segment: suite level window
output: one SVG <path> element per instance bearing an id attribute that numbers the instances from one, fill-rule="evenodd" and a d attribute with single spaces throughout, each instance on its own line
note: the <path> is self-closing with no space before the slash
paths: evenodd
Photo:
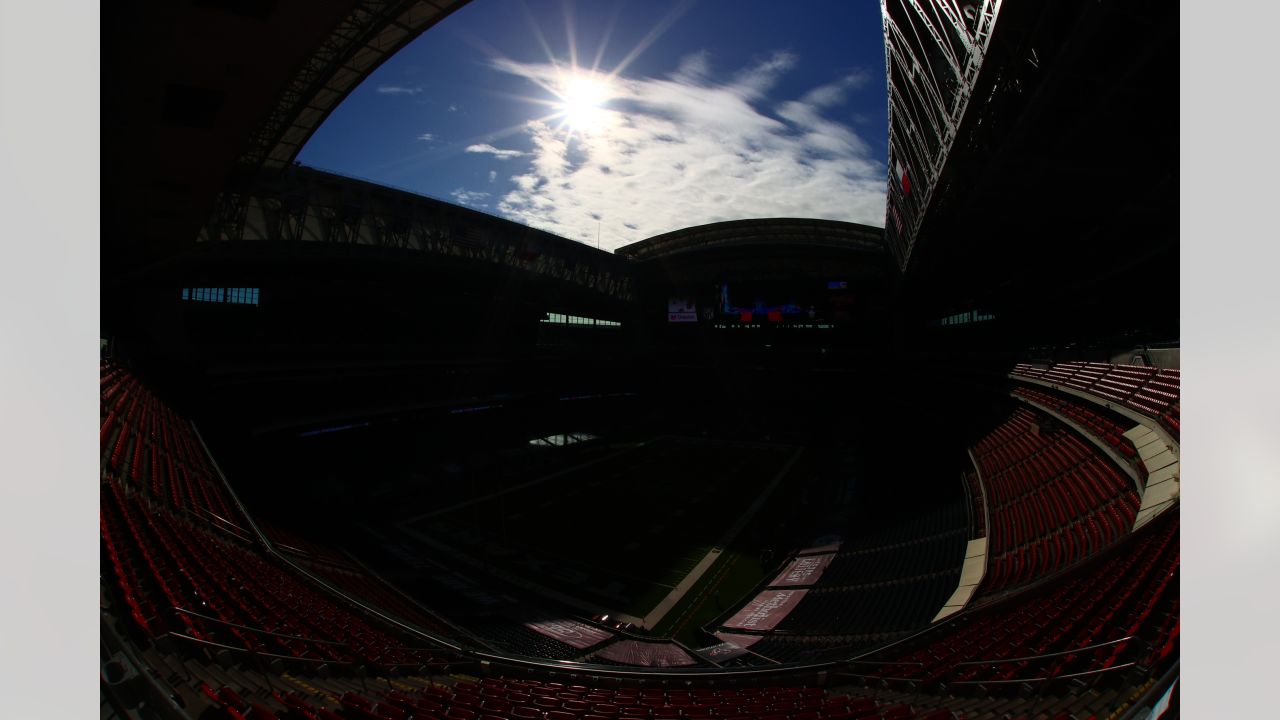
<path id="1" fill-rule="evenodd" d="M 942 318 L 936 323 L 943 326 L 962 325 L 993 320 L 995 319 L 994 313 L 984 313 L 977 311 L 969 311 Z"/>
<path id="2" fill-rule="evenodd" d="M 202 302 L 232 304 L 251 305 L 259 305 L 259 288 L 194 287 L 196 288 L 182 288 L 182 300 L 190 302 Z"/>
<path id="3" fill-rule="evenodd" d="M 617 327 L 622 324 L 619 322 L 558 313 L 547 313 L 545 317 L 541 319 L 542 323 L 558 325 L 580 325 L 602 327 Z"/>

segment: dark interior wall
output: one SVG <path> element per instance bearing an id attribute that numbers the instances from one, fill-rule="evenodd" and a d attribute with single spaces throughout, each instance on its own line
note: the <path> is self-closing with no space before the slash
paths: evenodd
<path id="1" fill-rule="evenodd" d="M 976 309 L 996 314 L 999 330 L 973 335 L 1009 349 L 1029 345 L 1108 342 L 1117 337 L 1169 340 L 1178 338 L 1179 217 L 1178 16 L 1152 3 L 1058 3 L 1008 2 L 1003 5 L 988 54 L 918 235 L 900 298 L 904 311 L 920 328 L 945 315 Z M 958 336 L 924 333 L 919 342 L 933 345 Z"/>

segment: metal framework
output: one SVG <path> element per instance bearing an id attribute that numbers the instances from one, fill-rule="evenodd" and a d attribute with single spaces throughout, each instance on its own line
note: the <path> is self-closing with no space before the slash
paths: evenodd
<path id="1" fill-rule="evenodd" d="M 637 261 L 660 259 L 683 253 L 711 249 L 762 245 L 772 247 L 783 245 L 826 247 L 841 250 L 855 250 L 876 254 L 884 252 L 883 231 L 879 228 L 844 222 L 812 219 L 777 218 L 727 221 L 677 230 L 624 246 L 616 251 L 618 255 Z"/>
<path id="2" fill-rule="evenodd" d="M 983 0 L 963 3 L 958 0 L 881 0 L 888 81 L 889 171 L 885 229 L 886 241 L 901 269 L 906 269 L 921 223 L 971 97 L 990 42 L 1002 0 Z"/>
<path id="3" fill-rule="evenodd" d="M 278 169 L 288 165 L 327 116 L 372 71 L 393 54 L 469 0 L 361 0 L 303 64 L 250 138 L 249 146 L 239 159 L 240 166 L 249 170 Z"/>
<path id="4" fill-rule="evenodd" d="M 256 178 L 243 187 L 228 188 L 219 197 L 212 216 L 198 234 L 197 242 L 243 242 L 247 241 L 312 242 L 365 245 L 414 250 L 499 265 L 578 286 L 625 302 L 633 299 L 633 282 L 623 259 L 546 232 L 440 201 L 334 174 L 298 167 L 271 178 Z"/>

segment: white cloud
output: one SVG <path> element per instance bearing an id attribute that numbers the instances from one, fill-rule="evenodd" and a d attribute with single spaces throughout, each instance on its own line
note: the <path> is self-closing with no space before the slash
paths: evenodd
<path id="1" fill-rule="evenodd" d="M 479 192 L 469 191 L 460 187 L 449 193 L 459 204 L 467 206 L 476 205 L 484 205 L 483 201 L 491 195 L 486 192 Z"/>
<path id="2" fill-rule="evenodd" d="M 830 118 L 866 81 L 865 75 L 855 72 L 780 103 L 767 97 L 780 78 L 800 61 L 790 53 L 779 53 L 733 74 L 729 81 L 715 81 L 707 53 L 686 56 L 675 73 L 665 78 L 614 79 L 613 98 L 606 104 L 609 126 L 570 138 L 558 119 L 528 122 L 524 130 L 532 146 L 525 170 L 511 178 L 515 188 L 498 199 L 496 210 L 508 217 L 575 240 L 594 243 L 599 219 L 602 247 L 610 249 L 672 230 L 723 220 L 774 217 L 820 218 L 883 225 L 885 202 L 885 166 L 853 128 Z M 493 61 L 498 70 L 554 87 L 561 71 L 552 65 Z"/>
<path id="3" fill-rule="evenodd" d="M 870 77 L 865 72 L 854 72 L 833 83 L 816 88 L 806 93 L 803 99 L 804 103 L 821 107 L 837 106 L 845 101 L 849 90 L 856 90 L 866 85 Z"/>
<path id="4" fill-rule="evenodd" d="M 488 179 L 490 183 L 495 182 L 497 174 L 496 171 L 491 170 L 488 174 Z"/>
<path id="5" fill-rule="evenodd" d="M 423 90 L 421 86 L 410 87 L 393 85 L 381 85 L 377 88 L 377 92 L 383 94 L 403 94 L 414 95 L 419 93 Z"/>
<path id="6" fill-rule="evenodd" d="M 430 133 L 424 133 L 419 135 L 416 139 L 429 142 L 435 140 L 434 134 Z"/>
<path id="7" fill-rule="evenodd" d="M 459 108 L 455 105 L 451 104 L 448 108 L 449 113 L 450 112 L 456 112 Z"/>
<path id="8" fill-rule="evenodd" d="M 469 146 L 464 150 L 468 153 L 477 153 L 490 154 L 502 160 L 523 156 L 527 153 L 512 149 L 501 149 L 488 144 L 474 144 Z"/>

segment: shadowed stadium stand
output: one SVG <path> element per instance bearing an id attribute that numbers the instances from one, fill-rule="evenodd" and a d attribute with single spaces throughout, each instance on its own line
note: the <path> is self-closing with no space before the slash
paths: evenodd
<path id="1" fill-rule="evenodd" d="M 884 228 L 807 217 L 737 218 L 676 230 L 607 252 L 485 213 L 295 163 L 298 151 L 334 108 L 388 57 L 468 3 L 443 0 L 136 3 L 109 20 L 106 60 L 130 71 L 104 110 L 104 186 L 100 392 L 101 687 L 104 718 L 347 720 L 740 720 L 1139 718 L 1179 679 L 1180 387 L 1177 302 L 1120 302 L 1137 277 L 1160 284 L 1178 275 L 1177 218 L 1177 12 L 1154 3 L 883 2 L 889 125 Z M 1082 195 L 1080 188 L 1125 187 L 1125 192 Z"/>

